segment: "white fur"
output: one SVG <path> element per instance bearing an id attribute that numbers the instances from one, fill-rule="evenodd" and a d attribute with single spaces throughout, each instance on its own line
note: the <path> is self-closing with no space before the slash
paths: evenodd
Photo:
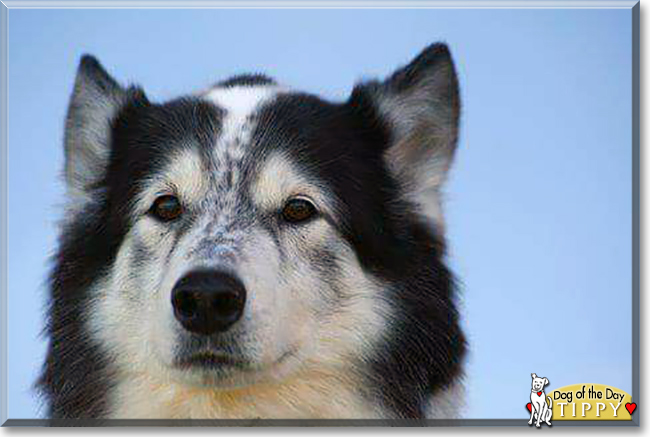
<path id="1" fill-rule="evenodd" d="M 290 197 L 303 196 L 310 198 L 316 205 L 319 210 L 331 215 L 335 214 L 337 209 L 330 191 L 324 185 L 299 171 L 289 158 L 280 153 L 276 153 L 267 158 L 250 190 L 251 197 L 256 204 L 266 210 L 281 207 Z"/>
<path id="2" fill-rule="evenodd" d="M 197 151 L 188 148 L 179 150 L 171 159 L 168 168 L 144 181 L 143 188 L 136 200 L 134 211 L 138 214 L 142 214 L 149 210 L 156 198 L 163 195 L 171 194 L 179 197 L 185 205 L 192 205 L 198 203 L 206 194 L 208 187 L 208 181 L 206 175 L 207 169 L 203 167 L 201 159 Z"/>
<path id="3" fill-rule="evenodd" d="M 247 125 L 248 119 L 261 105 L 272 100 L 282 89 L 274 85 L 265 85 L 263 86 L 243 86 L 222 88 L 218 87 L 205 94 L 204 98 L 226 111 L 226 115 L 222 124 L 220 139 L 215 148 L 215 156 L 218 163 L 226 157 L 233 159 L 241 159 L 244 151 L 242 145 L 247 144 L 250 139 L 251 125 Z M 241 141 L 234 141 L 239 137 Z"/>

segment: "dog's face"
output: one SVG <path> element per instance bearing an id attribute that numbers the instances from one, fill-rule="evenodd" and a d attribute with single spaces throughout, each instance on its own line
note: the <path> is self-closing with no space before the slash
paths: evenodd
<path id="1" fill-rule="evenodd" d="M 532 376 L 532 391 L 538 392 L 539 391 L 543 391 L 544 388 L 549 382 L 547 378 L 543 378 L 537 377 L 537 375 L 533 373 L 531 376 Z"/>
<path id="2" fill-rule="evenodd" d="M 94 337 L 109 349 L 125 372 L 155 374 L 189 384 L 229 387 L 282 378 L 316 363 L 336 366 L 360 358 L 390 325 L 393 307 L 386 304 L 386 285 L 412 268 L 415 257 L 426 256 L 426 250 L 413 242 L 413 229 L 442 227 L 438 194 L 453 154 L 458 120 L 458 99 L 455 73 L 446 47 L 435 45 L 385 81 L 359 84 L 345 103 L 332 103 L 281 87 L 263 76 L 244 76 L 225 81 L 202 93 L 161 104 L 151 103 L 140 89 L 120 87 L 91 57 L 82 60 L 69 112 L 66 134 L 66 177 L 70 199 L 69 226 L 82 226 L 87 216 L 102 218 L 87 256 L 102 260 L 102 276 L 91 284 L 92 308 L 85 317 Z"/>

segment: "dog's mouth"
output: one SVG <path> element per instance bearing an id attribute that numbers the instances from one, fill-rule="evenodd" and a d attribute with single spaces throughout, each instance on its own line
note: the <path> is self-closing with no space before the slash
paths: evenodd
<path id="1" fill-rule="evenodd" d="M 210 352 L 201 352 L 178 359 L 176 365 L 182 369 L 199 368 L 208 369 L 221 369 L 225 367 L 233 367 L 244 368 L 249 367 L 253 364 L 249 360 L 225 354 Z"/>
<path id="2" fill-rule="evenodd" d="M 208 350 L 192 353 L 187 353 L 174 360 L 173 368 L 180 372 L 176 374 L 178 381 L 188 385 L 205 388 L 225 390 L 237 389 L 264 381 L 269 382 L 281 380 L 294 372 L 300 361 L 298 350 L 291 349 L 282 354 L 277 359 L 266 361 L 261 361 L 239 355 L 230 354 L 225 352 Z"/>
<path id="3" fill-rule="evenodd" d="M 266 367 L 270 367 L 282 363 L 294 353 L 291 350 L 284 353 L 275 361 L 266 365 L 261 363 L 258 363 L 243 357 L 234 356 L 229 354 L 207 351 L 196 353 L 182 357 L 176 360 L 176 367 L 185 370 L 195 369 L 212 370 L 219 370 L 232 369 L 248 371 L 260 370 Z"/>

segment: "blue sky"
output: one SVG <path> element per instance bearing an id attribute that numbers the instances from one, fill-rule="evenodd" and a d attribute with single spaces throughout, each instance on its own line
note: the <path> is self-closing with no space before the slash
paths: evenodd
<path id="1" fill-rule="evenodd" d="M 112 74 L 123 82 L 140 82 L 153 100 L 162 100 L 196 90 L 237 72 L 264 71 L 288 86 L 343 100 L 357 79 L 387 75 L 433 41 L 447 41 L 456 60 L 463 100 L 461 138 L 446 194 L 450 262 L 460 279 L 464 323 L 470 344 L 466 379 L 468 395 L 467 417 L 483 418 L 524 418 L 531 372 L 548 377 L 553 388 L 580 383 L 603 383 L 631 392 L 631 285 L 632 281 L 631 114 L 631 10 L 438 10 L 94 10 L 10 10 L 9 15 L 8 286 L 9 418 L 38 417 L 38 404 L 30 388 L 41 364 L 45 345 L 40 335 L 49 259 L 55 249 L 57 220 L 61 217 L 63 186 L 61 182 L 63 119 L 78 60 L 82 52 L 94 53 Z"/>

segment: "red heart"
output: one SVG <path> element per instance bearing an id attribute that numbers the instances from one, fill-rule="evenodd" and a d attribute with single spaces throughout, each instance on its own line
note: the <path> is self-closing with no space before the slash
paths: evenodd
<path id="1" fill-rule="evenodd" d="M 636 403 L 627 403 L 626 402 L 625 407 L 631 416 L 634 411 L 635 411 L 637 406 Z"/>
<path id="2" fill-rule="evenodd" d="M 531 412 L 532 408 L 532 404 L 530 402 L 526 404 L 526 406 L 529 412 Z"/>
<path id="3" fill-rule="evenodd" d="M 541 396 L 542 392 L 543 391 L 540 391 L 536 393 L 538 394 L 536 395 Z"/>

